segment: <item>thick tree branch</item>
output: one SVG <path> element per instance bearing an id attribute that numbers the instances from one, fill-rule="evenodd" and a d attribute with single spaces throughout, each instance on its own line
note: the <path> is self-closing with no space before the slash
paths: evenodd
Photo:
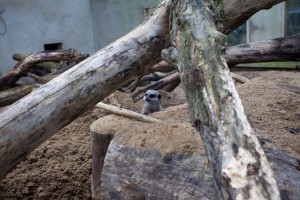
<path id="1" fill-rule="evenodd" d="M 279 192 L 271 169 L 264 153 L 245 115 L 243 106 L 235 87 L 225 60 L 225 36 L 217 31 L 213 16 L 223 16 L 215 12 L 222 12 L 222 9 L 211 10 L 208 8 L 219 8 L 223 6 L 216 1 L 214 6 L 210 6 L 210 3 L 199 0 L 186 0 L 184 1 L 173 1 L 171 36 L 172 36 L 172 44 L 176 46 L 178 50 L 178 58 L 177 65 L 179 69 L 189 105 L 191 121 L 200 133 L 204 142 L 211 168 L 213 172 L 215 184 L 221 198 L 224 199 L 279 199 Z M 218 23 L 223 22 L 219 18 Z"/>
<path id="2" fill-rule="evenodd" d="M 228 34 L 240 25 L 244 23 L 254 14 L 259 11 L 263 9 L 268 9 L 272 7 L 274 5 L 278 3 L 286 1 L 287 0 L 245 0 L 241 1 L 233 0 L 223 0 L 224 6 L 224 24 L 223 31 L 221 31 L 225 34 Z"/>
<path id="3" fill-rule="evenodd" d="M 238 45 L 236 46 L 226 48 L 226 56 L 227 64 L 231 66 L 233 65 L 245 63 L 257 63 L 261 62 L 282 61 L 300 61 L 300 34 L 296 34 L 296 35 L 268 40 L 261 41 Z"/>

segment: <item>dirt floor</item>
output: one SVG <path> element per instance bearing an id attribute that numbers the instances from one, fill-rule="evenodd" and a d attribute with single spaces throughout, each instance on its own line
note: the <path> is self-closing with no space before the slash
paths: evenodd
<path id="1" fill-rule="evenodd" d="M 82 116 L 61 130 L 54 136 L 30 154 L 26 160 L 18 165 L 7 177 L 0 182 L 0 199 L 91 199 L 91 183 L 90 179 L 91 171 L 91 149 L 89 127 L 95 120 L 110 113 L 95 108 Z M 243 71 L 237 73 L 251 79 L 250 82 L 243 84 L 237 84 L 237 88 L 242 100 L 251 123 L 257 134 L 269 137 L 272 141 L 271 145 L 273 145 L 279 148 L 289 155 L 300 160 L 300 95 L 288 91 L 277 86 L 276 83 L 281 83 L 290 84 L 294 86 L 300 87 L 300 72 L 278 71 L 273 71 L 247 72 Z M 188 122 L 187 107 L 180 104 L 186 103 L 184 92 L 181 88 L 177 88 L 174 92 L 170 93 L 162 92 L 162 103 L 164 108 L 170 107 L 174 111 L 167 114 L 163 112 L 157 114 L 161 117 L 178 119 Z M 123 107 L 134 111 L 141 112 L 142 101 L 133 104 L 129 95 L 117 92 L 106 98 L 104 102 Z M 150 134 L 155 130 L 148 128 L 146 133 Z M 178 131 L 184 132 L 184 128 L 178 128 Z M 176 137 L 172 138 L 176 143 Z M 160 138 L 152 138 L 155 141 Z M 138 145 L 142 141 L 136 141 Z"/>

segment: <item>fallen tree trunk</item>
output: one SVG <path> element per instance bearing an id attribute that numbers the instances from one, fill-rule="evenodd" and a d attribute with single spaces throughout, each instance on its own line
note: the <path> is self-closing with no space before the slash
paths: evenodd
<path id="1" fill-rule="evenodd" d="M 230 66 L 238 64 L 253 63 L 265 62 L 278 61 L 300 61 L 300 34 L 296 34 L 296 35 L 268 40 L 261 41 L 238 45 L 236 46 L 226 48 L 226 56 L 227 64 Z"/>
<path id="2" fill-rule="evenodd" d="M 180 73 L 189 105 L 190 115 L 192 123 L 198 130 L 203 140 L 211 167 L 217 191 L 221 199 L 279 199 L 279 193 L 273 173 L 257 138 L 253 133 L 253 131 L 244 112 L 243 106 L 235 87 L 225 60 L 225 36 L 220 33 L 217 29 L 222 27 L 222 18 L 217 18 L 217 22 L 215 16 L 222 16 L 222 3 L 216 0 L 211 2 L 186 0 L 184 1 L 174 1 L 171 12 L 172 20 L 172 30 L 171 28 L 172 43 L 177 49 L 178 58 L 177 63 Z M 171 52 L 176 52 L 173 48 Z"/>
<path id="3" fill-rule="evenodd" d="M 133 80 L 148 70 L 160 60 L 160 51 L 169 44 L 168 25 L 168 13 L 169 5 L 165 2 L 157 10 L 148 21 L 144 23 L 125 36 L 121 38 L 54 79 L 47 84 L 42 86 L 7 109 L 0 114 L 0 179 L 2 179 L 16 164 L 22 160 L 34 149 L 63 127 L 71 122 L 85 111 L 91 108 L 100 101 L 119 88 Z"/>
<path id="4" fill-rule="evenodd" d="M 196 132 L 188 123 L 188 119 L 168 118 L 166 124 L 157 124 L 149 125 L 133 120 L 126 120 L 120 117 L 112 115 L 108 115 L 97 120 L 90 126 L 92 149 L 92 189 L 93 199 L 109 200 L 114 199 L 183 199 L 192 200 L 207 199 L 211 200 L 216 199 L 220 199 L 213 183 L 213 177 L 207 162 L 207 158 L 203 148 L 203 144 Z M 296 160 L 290 157 L 277 149 L 264 149 L 274 171 L 282 199 L 298 200 L 300 193 L 300 172 L 296 169 L 300 167 Z M 175 111 L 164 111 L 169 117 L 168 112 L 173 112 Z M 183 131 L 185 136 L 179 137 Z M 131 145 L 140 143 L 144 145 Z M 186 124 L 181 122 L 186 120 Z M 129 122 L 130 128 L 127 127 Z M 155 144 L 151 143 L 155 140 Z"/>
<path id="5" fill-rule="evenodd" d="M 0 92 L 0 107 L 6 106 L 11 104 L 25 96 L 31 92 L 36 86 L 32 84 L 28 84 L 30 85 L 23 85 L 9 89 L 8 89 L 4 91 Z"/>

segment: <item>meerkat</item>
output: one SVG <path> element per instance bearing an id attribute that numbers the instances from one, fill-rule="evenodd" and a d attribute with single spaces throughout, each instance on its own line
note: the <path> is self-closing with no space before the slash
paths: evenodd
<path id="1" fill-rule="evenodd" d="M 144 102 L 144 105 L 142 110 L 142 114 L 147 115 L 151 113 L 157 112 L 162 110 L 161 102 L 160 101 L 161 97 L 160 93 L 154 90 L 147 90 L 143 98 Z"/>

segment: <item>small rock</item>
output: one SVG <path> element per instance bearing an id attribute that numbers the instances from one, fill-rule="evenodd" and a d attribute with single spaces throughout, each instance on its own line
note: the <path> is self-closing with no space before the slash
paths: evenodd
<path id="1" fill-rule="evenodd" d="M 287 128 L 288 131 L 293 134 L 300 134 L 300 132 L 299 128 Z"/>

